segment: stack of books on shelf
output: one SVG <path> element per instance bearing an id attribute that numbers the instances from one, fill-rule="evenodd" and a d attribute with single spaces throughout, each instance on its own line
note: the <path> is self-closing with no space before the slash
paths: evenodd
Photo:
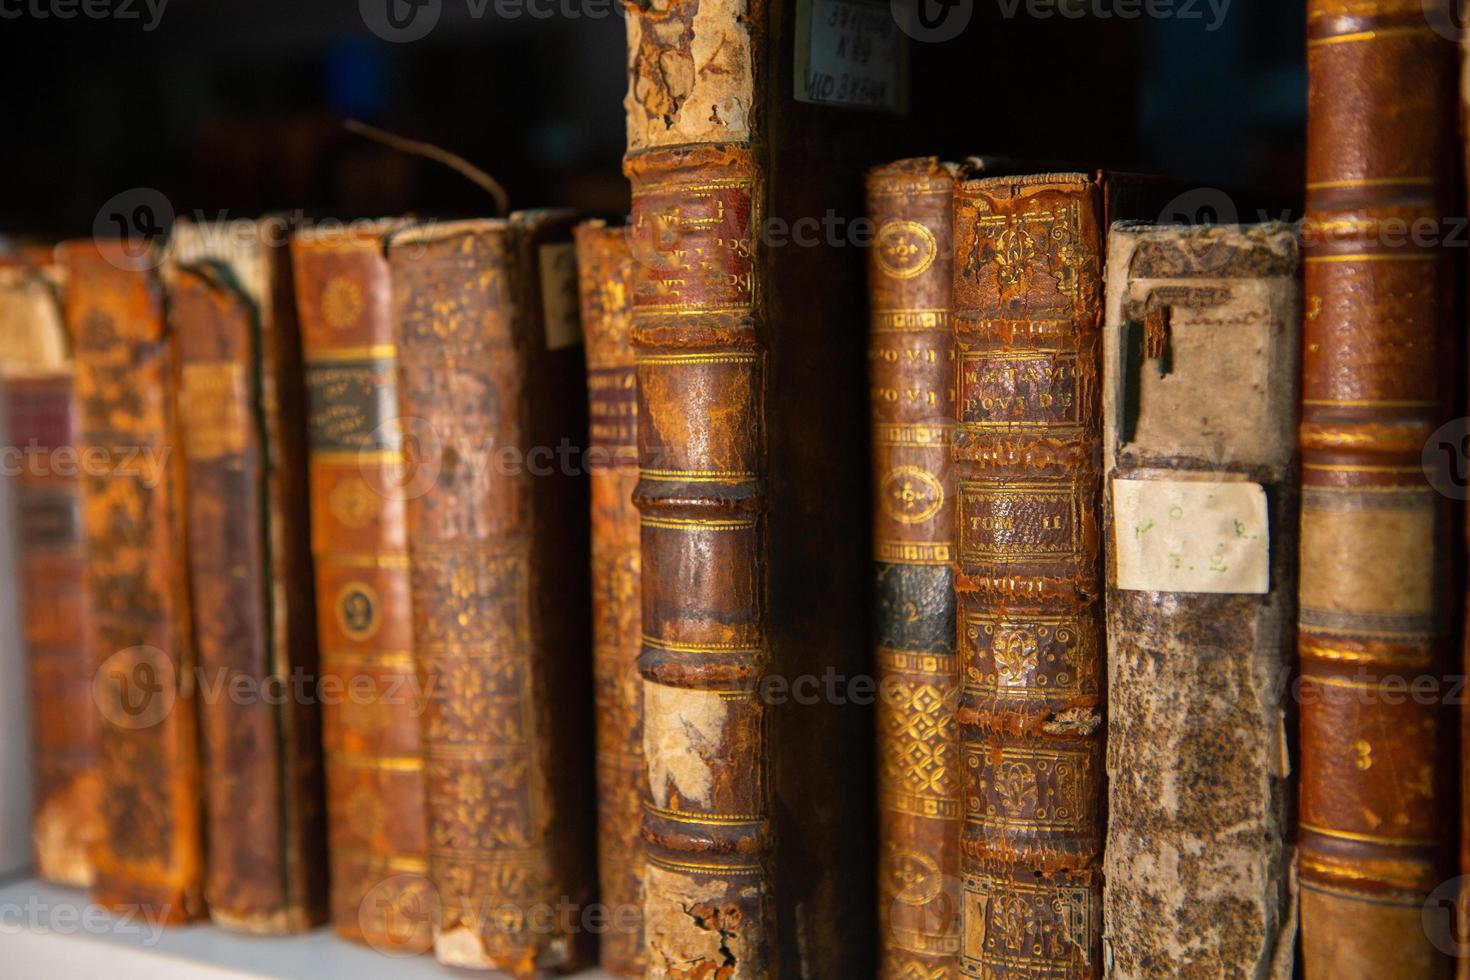
<path id="1" fill-rule="evenodd" d="M 1302 222 L 1161 223 L 1186 184 L 1122 173 L 901 155 L 883 119 L 792 97 L 790 20 L 768 4 L 630 6 L 626 224 L 547 208 L 476 220 L 178 223 L 165 246 L 85 239 L 9 255 L 0 269 L 0 345 L 21 532 L 17 564 L 32 687 L 35 875 L 162 921 L 279 936 L 323 926 L 382 952 L 524 977 L 596 964 L 620 976 L 700 980 L 1011 977 L 1442 977 L 1461 954 L 1460 822 L 1456 645 L 1465 611 L 1450 484 L 1431 463 L 1464 391 L 1464 256 L 1406 228 L 1448 229 L 1458 195 L 1454 50 L 1414 3 L 1309 2 L 1307 207 Z M 865 250 L 775 241 L 769 223 L 823 213 L 829 200 L 862 200 L 873 243 Z"/>

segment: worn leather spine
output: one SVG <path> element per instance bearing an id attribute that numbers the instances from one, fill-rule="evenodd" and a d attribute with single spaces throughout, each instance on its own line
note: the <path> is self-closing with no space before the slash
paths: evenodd
<path id="1" fill-rule="evenodd" d="M 1447 501 L 1427 482 L 1421 456 L 1442 417 L 1441 360 L 1451 354 L 1446 317 L 1450 283 L 1439 246 L 1448 178 L 1444 165 L 1453 127 L 1453 46 L 1430 22 L 1448 23 L 1447 4 L 1403 0 L 1370 3 L 1312 0 L 1307 5 L 1308 119 L 1305 237 L 1300 618 L 1301 720 L 1300 861 L 1303 959 L 1307 979 L 1446 976 L 1449 962 L 1425 934 L 1421 905 L 1444 878 L 1445 807 L 1440 706 L 1431 698 L 1398 697 L 1394 692 L 1421 678 L 1437 682 L 1447 652 Z M 1436 234 L 1407 234 L 1427 223 Z"/>
<path id="2" fill-rule="evenodd" d="M 632 336 L 637 372 L 639 481 L 634 495 L 641 526 L 644 740 L 649 792 L 643 823 L 647 859 L 644 923 L 650 978 L 763 977 L 775 974 L 772 824 L 767 711 L 757 692 L 769 660 L 767 601 L 763 412 L 766 356 L 757 323 L 761 315 L 752 229 L 760 218 L 763 174 L 744 112 L 754 95 L 752 59 L 765 10 L 759 1 L 741 16 L 734 6 L 677 0 L 662 8 L 629 6 L 629 151 L 623 166 L 632 183 L 632 249 L 639 265 L 632 300 Z M 730 91 L 713 91 L 715 124 L 686 123 L 687 139 L 672 135 L 656 114 L 676 109 L 684 96 L 671 91 L 657 64 L 663 59 L 689 59 L 695 18 L 711 17 L 700 33 L 728 47 Z"/>
<path id="3" fill-rule="evenodd" d="M 427 698 L 423 724 L 429 835 L 429 876 L 438 897 L 433 950 L 442 963 L 532 977 L 540 968 L 576 966 L 581 911 L 593 897 L 590 766 L 577 670 L 586 668 L 586 496 L 574 472 L 540 462 L 561 441 L 578 446 L 583 364 L 576 346 L 552 349 L 543 311 L 542 249 L 561 249 L 569 261 L 571 217 L 567 212 L 520 212 L 503 221 L 465 221 L 403 229 L 388 240 L 399 341 L 400 399 L 408 440 L 406 485 L 416 655 Z"/>
<path id="4" fill-rule="evenodd" d="M 641 828 L 646 785 L 642 739 L 642 681 L 636 664 L 641 644 L 639 522 L 632 496 L 638 482 L 636 377 L 630 335 L 632 282 L 636 271 L 626 228 L 589 220 L 576 228 L 580 307 L 586 346 L 589 423 L 593 653 L 595 686 L 600 900 L 609 908 L 611 927 L 601 935 L 601 965 L 611 973 L 641 978 L 646 962 L 641 926 L 644 868 Z"/>
<path id="5" fill-rule="evenodd" d="M 1101 187 L 1085 174 L 963 180 L 956 193 L 953 313 L 957 380 L 955 437 L 957 633 L 963 667 L 959 715 L 963 793 L 961 972 L 967 976 L 1093 977 L 1100 974 L 1102 735 L 1102 613 L 1099 524 L 1101 249 L 1104 220 Z"/>
<path id="6" fill-rule="evenodd" d="M 298 231 L 291 239 L 293 273 L 304 355 L 308 410 L 309 480 L 323 707 L 323 742 L 331 888 L 329 917 L 337 933 L 395 953 L 424 952 L 431 946 L 420 693 L 415 666 L 403 487 L 406 481 L 397 391 L 397 357 L 388 265 L 382 254 L 382 237 L 396 226 L 386 221 L 370 225 Z"/>
<path id="7" fill-rule="evenodd" d="M 58 246 L 66 274 L 65 317 L 75 344 L 75 392 L 85 467 L 80 480 L 86 556 L 85 587 L 96 702 L 101 714 L 98 749 L 103 832 L 95 852 L 94 900 L 103 906 L 145 912 L 153 922 L 184 923 L 203 914 L 203 805 L 195 705 L 195 658 L 187 575 L 184 466 L 178 440 L 175 395 L 177 360 L 175 341 L 166 328 L 161 287 L 147 258 L 110 241 L 75 241 Z"/>
<path id="8" fill-rule="evenodd" d="M 97 762 L 98 715 L 92 697 L 93 668 L 87 643 L 82 526 L 75 455 L 78 449 L 78 418 L 73 399 L 73 369 L 54 270 L 0 269 L 0 362 L 3 366 L 8 446 L 12 447 L 20 616 L 28 673 L 33 794 L 30 832 L 35 876 L 61 885 L 88 886 L 93 880 L 92 848 L 100 831 Z"/>
<path id="9" fill-rule="evenodd" d="M 238 223 L 230 235 L 182 222 L 174 228 L 165 274 L 170 322 L 179 348 L 182 449 L 189 470 L 189 561 L 201 676 L 199 701 L 209 846 L 205 890 L 212 920 L 228 929 L 271 934 L 302 932 L 325 920 L 327 899 L 320 696 L 301 681 L 317 678 L 317 642 L 306 481 L 304 392 L 287 246 L 268 244 L 264 226 Z"/>
<path id="10" fill-rule="evenodd" d="M 1103 398 L 1108 671 L 1107 692 L 1108 825 L 1105 850 L 1104 939 L 1112 977 L 1292 977 L 1296 931 L 1285 716 L 1295 637 L 1300 288 L 1297 231 L 1293 225 L 1174 226 L 1116 223 L 1108 233 Z"/>
<path id="11" fill-rule="evenodd" d="M 919 157 L 874 168 L 866 175 L 867 213 L 875 226 L 875 243 L 868 253 L 870 403 L 872 410 L 873 517 L 878 731 L 880 976 L 897 980 L 957 977 L 959 938 L 959 843 L 962 818 L 956 713 L 960 688 L 953 591 L 954 492 L 950 442 L 954 424 L 954 365 L 950 305 L 953 263 L 952 218 L 955 167 Z"/>

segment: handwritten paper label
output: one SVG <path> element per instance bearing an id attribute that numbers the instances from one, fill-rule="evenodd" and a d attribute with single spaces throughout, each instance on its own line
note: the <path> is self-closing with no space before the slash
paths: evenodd
<path id="1" fill-rule="evenodd" d="M 1264 594 L 1269 591 L 1269 533 L 1265 491 L 1258 483 L 1241 482 L 1165 481 L 1116 479 L 1112 481 L 1114 542 L 1118 589 L 1165 592 Z"/>
<path id="2" fill-rule="evenodd" d="M 798 101 L 877 109 L 902 113 L 907 111 L 905 38 L 893 17 L 889 3 L 870 0 L 803 0 L 797 11 L 798 36 L 795 48 L 794 96 Z"/>

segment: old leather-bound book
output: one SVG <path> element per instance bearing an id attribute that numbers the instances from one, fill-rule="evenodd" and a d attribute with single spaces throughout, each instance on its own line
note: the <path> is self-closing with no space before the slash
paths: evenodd
<path id="1" fill-rule="evenodd" d="M 590 703 L 586 482 L 556 447 L 585 445 L 585 400 L 570 212 L 533 210 L 499 220 L 430 223 L 401 231 L 388 238 L 406 443 L 406 496 L 415 653 L 427 695 L 423 724 L 430 880 L 438 896 L 433 951 L 443 963 L 531 977 L 541 968 L 575 966 L 583 957 L 577 940 L 593 938 L 577 917 L 595 896 Z"/>
<path id="2" fill-rule="evenodd" d="M 878 682 L 879 916 L 880 976 L 893 979 L 957 977 L 961 805 L 956 712 L 959 694 L 952 571 L 954 504 L 950 439 L 954 424 L 954 365 L 950 307 L 953 249 L 951 229 L 955 168 L 930 157 L 900 161 L 873 169 L 867 175 L 867 214 L 875 226 L 875 243 L 868 251 L 870 405 L 872 412 L 872 474 L 875 581 L 875 656 Z"/>
<path id="3" fill-rule="evenodd" d="M 975 977 L 1031 972 L 1057 977 L 1093 977 L 1102 971 L 1100 940 L 1103 765 L 1103 616 L 1100 533 L 1102 250 L 1104 231 L 1114 217 L 1156 217 L 1170 187 L 1160 182 L 1117 175 L 1055 174 L 962 180 L 955 196 L 953 320 L 956 366 L 955 486 L 957 630 L 962 680 L 959 726 L 964 822 L 961 846 L 961 972 Z"/>
<path id="4" fill-rule="evenodd" d="M 229 928 L 262 933 L 300 932 L 325 920 L 327 896 L 319 696 L 298 679 L 317 677 L 317 637 L 307 514 L 304 391 L 287 247 L 267 243 L 265 226 L 236 223 L 230 233 L 182 223 L 174 228 L 165 275 L 171 327 L 177 343 L 182 451 L 187 463 L 189 565 L 200 673 L 198 689 L 209 849 L 204 890 L 212 920 Z"/>
<path id="5" fill-rule="evenodd" d="M 625 229 L 590 220 L 575 229 L 581 317 L 586 347 L 590 453 L 593 667 L 595 686 L 599 880 L 602 902 L 617 919 L 601 936 L 601 965 L 611 972 L 630 977 L 643 976 L 645 958 L 641 928 L 644 867 L 641 826 L 646 784 L 642 738 L 642 685 L 636 661 L 641 647 L 639 521 L 632 497 L 638 478 L 634 358 L 629 334 L 634 263 Z"/>
<path id="6" fill-rule="evenodd" d="M 18 467 L 12 483 L 16 503 L 17 555 L 22 631 L 28 666 L 33 777 L 32 848 L 35 874 L 44 880 L 81 887 L 93 880 L 92 848 L 100 831 L 97 762 L 98 715 L 92 697 L 93 664 L 87 642 L 83 577 L 82 524 L 76 468 L 63 464 L 63 454 L 77 452 L 77 416 L 74 404 L 71 351 L 62 317 L 56 270 L 17 267 L 0 270 L 0 368 L 4 375 L 8 446 L 14 447 Z"/>
<path id="7" fill-rule="evenodd" d="M 1108 666 L 1107 719 L 1108 824 L 1105 849 L 1104 938 L 1113 977 L 1246 977 L 1291 978 L 1296 927 L 1288 805 L 1285 699 L 1290 687 L 1295 631 L 1300 288 L 1296 226 L 1165 226 L 1120 222 L 1107 235 L 1103 413 Z"/>
<path id="8" fill-rule="evenodd" d="M 404 503 L 406 482 L 397 392 L 397 361 L 388 264 L 382 253 L 383 236 L 397 225 L 383 222 L 297 231 L 290 240 L 294 281 L 304 355 L 308 411 L 309 482 L 319 638 L 330 877 L 330 918 L 338 933 L 398 953 L 423 952 L 431 946 L 431 902 L 427 877 L 424 782 L 420 732 L 421 692 L 415 669 Z"/>
<path id="9" fill-rule="evenodd" d="M 633 332 L 637 376 L 644 701 L 644 741 L 649 788 L 643 828 L 647 857 L 644 925 L 651 977 L 862 977 L 876 972 L 875 769 L 870 690 L 854 685 L 871 676 L 869 453 L 863 389 L 864 278 L 861 230 L 834 218 L 861 215 L 862 171 L 892 154 L 897 117 L 873 110 L 902 108 L 901 35 L 886 15 L 867 22 L 875 78 L 843 95 L 864 103 L 864 112 L 837 104 L 828 86 L 842 39 L 812 5 L 785 0 L 664 0 L 628 6 L 627 174 L 632 181 Z"/>
<path id="10" fill-rule="evenodd" d="M 107 907 L 138 909 L 167 923 L 182 923 L 203 914 L 202 792 L 195 713 L 195 663 L 185 544 L 185 476 L 178 441 L 175 391 L 178 354 L 165 322 L 161 287 L 144 256 L 113 241 L 65 242 L 58 250 L 66 272 L 65 317 L 75 345 L 75 386 L 83 464 L 80 479 L 86 561 L 84 588 L 98 711 L 102 835 L 95 852 L 94 899 Z"/>
<path id="11" fill-rule="evenodd" d="M 1443 34 L 1449 4 L 1399 0 L 1367 4 L 1312 0 L 1307 4 L 1308 114 L 1306 185 L 1299 645 L 1301 680 L 1300 866 L 1303 958 L 1307 978 L 1435 977 L 1448 973 L 1448 961 L 1425 934 L 1423 908 L 1427 895 L 1449 876 L 1443 853 L 1449 834 L 1439 699 L 1398 695 L 1422 677 L 1433 682 L 1446 667 L 1448 502 L 1425 478 L 1426 442 L 1445 417 L 1441 368 L 1454 351 L 1447 320 L 1452 282 L 1439 242 L 1451 180 L 1445 166 L 1455 128 L 1454 47 Z"/>

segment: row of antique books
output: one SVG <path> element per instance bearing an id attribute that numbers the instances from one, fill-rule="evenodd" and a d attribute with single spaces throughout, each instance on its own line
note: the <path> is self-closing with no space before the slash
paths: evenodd
<path id="1" fill-rule="evenodd" d="M 612 972 L 663 978 L 1100 976 L 1439 977 L 1455 946 L 1449 652 L 1459 605 L 1449 571 L 1450 489 L 1429 480 L 1421 458 L 1462 386 L 1454 256 L 1415 223 L 1443 229 L 1452 192 L 1453 49 L 1413 4 L 1310 3 L 1307 217 L 1302 224 L 1159 224 L 1179 186 L 1125 175 L 907 159 L 870 168 L 889 124 L 789 96 L 785 22 L 764 2 L 702 8 L 681 1 L 629 10 L 628 174 L 634 201 L 626 230 L 547 210 L 482 221 L 176 227 L 161 265 L 118 242 L 76 241 L 3 273 L 11 448 L 21 452 L 22 575 L 35 704 L 37 868 L 44 877 L 89 884 L 100 902 L 257 932 L 292 932 L 324 922 L 379 949 L 524 976 L 599 959 Z M 771 234 L 863 189 L 876 237 L 863 251 Z"/>

